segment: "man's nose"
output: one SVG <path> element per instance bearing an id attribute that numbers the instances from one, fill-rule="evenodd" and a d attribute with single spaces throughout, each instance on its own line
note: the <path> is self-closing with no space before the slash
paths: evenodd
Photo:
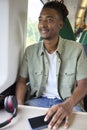
<path id="1" fill-rule="evenodd" d="M 46 20 L 43 20 L 38 24 L 42 27 L 47 27 L 47 25 L 48 25 Z"/>

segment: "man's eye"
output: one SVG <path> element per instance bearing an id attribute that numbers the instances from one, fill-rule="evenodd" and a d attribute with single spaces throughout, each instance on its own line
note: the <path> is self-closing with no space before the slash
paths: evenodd
<path id="1" fill-rule="evenodd" d="M 43 21 L 41 20 L 43 19 L 39 19 L 39 22 Z"/>
<path id="2" fill-rule="evenodd" d="M 50 18 L 46 20 L 48 21 L 46 22 L 50 23 L 54 21 L 52 18 Z"/>
<path id="3" fill-rule="evenodd" d="M 41 18 L 38 19 L 39 23 L 44 22 L 48 23 L 52 23 L 54 20 L 55 19 L 49 18 L 48 18 L 44 20 Z"/>

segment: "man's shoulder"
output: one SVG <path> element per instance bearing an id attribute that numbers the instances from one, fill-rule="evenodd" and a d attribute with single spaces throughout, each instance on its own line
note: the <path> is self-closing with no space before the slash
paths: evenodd
<path id="1" fill-rule="evenodd" d="M 27 47 L 26 50 L 28 52 L 33 52 L 34 50 L 34 52 L 39 49 L 40 49 L 41 45 L 42 47 L 43 42 L 41 41 L 39 42 L 34 44 Z"/>
<path id="2" fill-rule="evenodd" d="M 79 43 L 75 41 L 71 40 L 65 39 L 62 38 L 62 48 L 64 55 L 67 55 L 67 57 L 70 56 L 76 57 L 77 56 L 83 51 L 84 51 L 84 50 L 83 46 Z"/>
<path id="3" fill-rule="evenodd" d="M 32 49 L 30 48 L 34 49 L 32 48 L 37 48 L 41 45 L 39 44 L 42 44 L 42 41 L 35 43 L 27 47 L 27 49 Z"/>
<path id="4" fill-rule="evenodd" d="M 83 48 L 82 44 L 81 44 L 78 42 L 71 40 L 65 39 L 61 39 L 64 41 L 64 45 L 67 47 L 71 48 L 72 46 L 72 50 L 74 48 L 82 49 Z"/>

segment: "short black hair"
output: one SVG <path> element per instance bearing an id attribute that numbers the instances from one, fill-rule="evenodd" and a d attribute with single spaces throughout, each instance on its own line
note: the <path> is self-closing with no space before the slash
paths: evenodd
<path id="1" fill-rule="evenodd" d="M 46 3 L 45 3 L 42 9 L 47 8 L 55 9 L 58 13 L 59 14 L 62 16 L 62 19 L 64 22 L 69 12 L 68 11 L 65 5 L 60 1 L 61 2 L 57 1 L 51 1 Z"/>

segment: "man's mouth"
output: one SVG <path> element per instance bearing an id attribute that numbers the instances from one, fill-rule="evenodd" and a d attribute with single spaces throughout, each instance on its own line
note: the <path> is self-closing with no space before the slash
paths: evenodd
<path id="1" fill-rule="evenodd" d="M 49 33 L 48 32 L 50 31 L 46 29 L 43 29 L 39 31 L 43 34 Z"/>

